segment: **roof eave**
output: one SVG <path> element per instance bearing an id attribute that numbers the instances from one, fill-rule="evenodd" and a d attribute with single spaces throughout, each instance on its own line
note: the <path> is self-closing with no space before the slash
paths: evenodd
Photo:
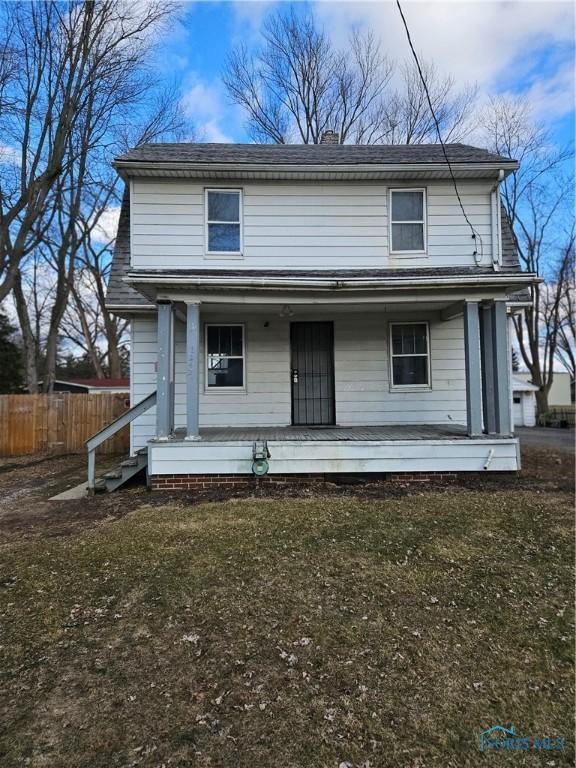
<path id="1" fill-rule="evenodd" d="M 232 178 L 252 177 L 256 174 L 275 174 L 282 175 L 301 174 L 320 175 L 343 174 L 349 177 L 356 175 L 387 178 L 399 175 L 444 174 L 450 178 L 450 169 L 446 163 L 396 163 L 378 164 L 374 163 L 352 164 L 287 164 L 265 163 L 198 163 L 176 162 L 154 162 L 116 159 L 112 165 L 124 179 L 141 175 L 164 175 L 177 172 L 180 176 L 201 177 L 208 178 L 212 175 L 221 176 L 226 173 Z M 455 176 L 475 172 L 497 176 L 501 170 L 507 175 L 519 168 L 519 162 L 510 161 L 451 163 L 451 169 Z"/>

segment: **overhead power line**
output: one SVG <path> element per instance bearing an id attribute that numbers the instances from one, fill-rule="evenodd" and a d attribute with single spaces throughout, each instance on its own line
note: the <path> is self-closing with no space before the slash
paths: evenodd
<path id="1" fill-rule="evenodd" d="M 395 0 L 406 32 L 409 45 L 416 64 L 417 70 L 424 89 L 431 114 L 434 121 L 439 142 L 441 146 L 446 163 L 448 167 L 459 205 L 465 220 L 471 230 L 473 241 L 478 241 L 480 249 L 481 259 L 483 254 L 483 243 L 480 234 L 473 226 L 465 210 L 458 188 L 455 176 L 452 167 L 441 133 L 440 125 L 435 113 L 426 80 L 411 38 L 410 31 L 399 0 Z M 474 250 L 474 256 L 478 264 L 478 251 Z"/>

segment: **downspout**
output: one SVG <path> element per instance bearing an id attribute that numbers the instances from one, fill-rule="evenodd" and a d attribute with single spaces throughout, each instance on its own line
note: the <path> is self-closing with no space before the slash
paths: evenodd
<path id="1" fill-rule="evenodd" d="M 504 170 L 500 169 L 498 173 L 498 179 L 491 191 L 491 232 L 492 236 L 491 240 L 492 248 L 492 264 L 494 271 L 499 271 L 501 266 L 501 230 L 500 207 L 500 201 L 499 186 L 504 177 Z"/>

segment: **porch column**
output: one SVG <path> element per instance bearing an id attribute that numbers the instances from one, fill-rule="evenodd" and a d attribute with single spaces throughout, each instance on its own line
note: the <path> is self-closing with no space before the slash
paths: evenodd
<path id="1" fill-rule="evenodd" d="M 173 409 L 172 405 L 173 391 L 172 381 L 173 377 L 173 319 L 172 306 L 170 302 L 159 302 L 157 306 L 158 319 L 157 324 L 157 392 L 156 415 L 156 439 L 167 441 L 173 430 Z"/>
<path id="2" fill-rule="evenodd" d="M 510 376 L 508 330 L 506 304 L 504 300 L 497 300 L 492 303 L 492 326 L 494 373 L 494 397 L 496 432 L 500 435 L 512 435 L 512 429 L 510 405 Z"/>
<path id="3" fill-rule="evenodd" d="M 187 429 L 186 440 L 200 440 L 199 429 L 199 373 L 200 351 L 200 334 L 199 303 L 187 303 L 186 357 L 186 403 Z"/>
<path id="4" fill-rule="evenodd" d="M 482 394 L 484 425 L 484 431 L 490 434 L 496 433 L 495 387 L 496 380 L 495 375 L 493 337 L 493 313 L 491 304 L 483 304 L 481 310 L 481 326 L 480 330 L 481 346 L 482 381 Z"/>
<path id="5" fill-rule="evenodd" d="M 465 357 L 467 416 L 468 436 L 477 436 L 482 434 L 482 394 L 481 371 L 479 311 L 478 301 L 468 302 L 464 303 L 464 323 Z"/>

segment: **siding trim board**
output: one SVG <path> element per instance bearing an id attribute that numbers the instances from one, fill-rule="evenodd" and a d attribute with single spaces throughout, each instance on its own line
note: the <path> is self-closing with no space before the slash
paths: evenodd
<path id="1" fill-rule="evenodd" d="M 451 440 L 325 441 L 269 441 L 269 476 L 309 473 L 365 473 L 369 472 L 386 473 L 515 471 L 519 469 L 518 452 L 518 439 Z M 251 475 L 253 442 L 230 441 L 226 442 L 168 443 L 151 443 L 149 447 L 149 475 L 174 477 L 206 474 Z"/>

